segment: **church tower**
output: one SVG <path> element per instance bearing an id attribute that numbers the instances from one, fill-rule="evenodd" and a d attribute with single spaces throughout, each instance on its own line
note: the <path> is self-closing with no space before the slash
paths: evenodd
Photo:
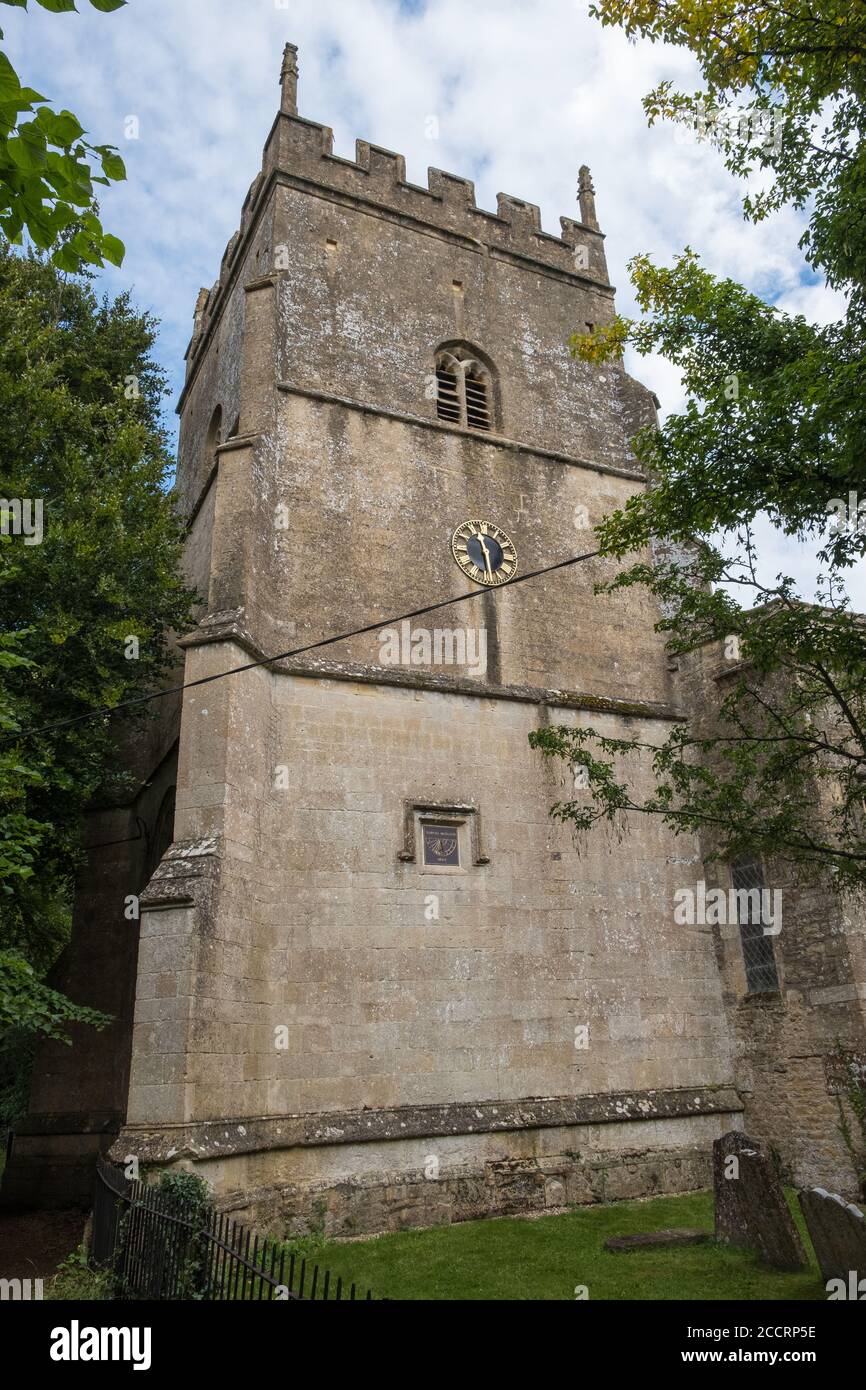
<path id="1" fill-rule="evenodd" d="M 593 524 L 646 485 L 628 442 L 655 415 L 652 395 L 617 366 L 588 366 L 569 355 L 571 334 L 613 320 L 614 302 L 588 169 L 580 170 L 580 220 L 562 218 L 560 237 L 543 231 L 537 206 L 503 193 L 494 212 L 477 207 L 471 181 L 433 169 L 426 187 L 408 182 L 403 157 L 359 140 L 354 161 L 333 155 L 332 131 L 297 114 L 298 52 L 285 48 L 280 107 L 214 288 L 199 295 L 182 399 L 178 499 L 189 522 L 188 571 L 204 602 L 200 626 L 182 641 L 188 690 L 160 726 L 160 802 L 177 767 L 172 840 L 142 892 L 134 1013 L 121 1131 L 111 1154 L 151 1164 L 192 1163 L 226 1205 L 261 1223 L 300 1229 L 324 1203 L 329 1231 L 341 1234 L 707 1186 L 712 1139 L 734 1127 L 741 1109 L 711 932 L 675 925 L 672 900 L 685 870 L 695 878 L 698 847 L 644 818 L 619 848 L 598 833 L 579 851 L 549 808 L 578 794 L 527 742 L 534 728 L 592 720 L 613 735 L 663 736 L 681 712 L 650 597 L 636 589 L 614 599 L 593 594 L 608 565 L 595 559 L 514 585 L 504 582 L 594 549 Z M 308 651 L 298 650 L 361 629 L 364 633 Z M 412 620 L 399 615 L 454 600 Z"/>
<path id="2" fill-rule="evenodd" d="M 668 725 L 679 714 L 655 615 L 645 595 L 597 599 L 598 560 L 505 588 L 500 581 L 593 549 L 593 522 L 645 485 L 628 440 L 653 414 L 652 396 L 617 367 L 588 367 L 568 354 L 571 333 L 612 320 L 614 304 L 588 169 L 580 172 L 580 221 L 563 218 L 561 237 L 543 232 L 537 206 L 503 194 L 494 213 L 477 207 L 471 182 L 433 169 L 426 187 L 408 182 L 402 157 L 359 140 L 355 161 L 334 156 L 331 130 L 297 115 L 297 50 L 285 49 L 281 107 L 214 288 L 199 297 L 182 398 L 178 493 L 190 523 L 190 572 L 207 605 L 200 627 L 186 640 L 174 841 L 143 896 L 129 1099 L 125 1126 L 113 1154 L 153 1162 L 192 1161 L 222 1196 L 260 1220 L 303 1219 L 323 1200 L 334 1232 L 366 1229 L 702 1185 L 711 1139 L 733 1126 L 737 1109 L 720 983 L 708 934 L 675 926 L 670 908 L 685 847 L 654 825 L 635 825 L 624 854 L 593 838 L 582 857 L 548 810 L 571 793 L 526 742 L 533 728 L 591 717 L 617 734 Z M 474 598 L 395 625 L 394 616 L 472 593 Z M 296 656 L 280 655 L 371 624 L 365 634 Z"/>

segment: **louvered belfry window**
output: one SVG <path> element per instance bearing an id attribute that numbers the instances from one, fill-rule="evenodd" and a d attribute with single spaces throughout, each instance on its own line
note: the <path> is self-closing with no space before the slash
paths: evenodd
<path id="1" fill-rule="evenodd" d="M 437 384 L 437 414 L 439 419 L 477 430 L 490 431 L 492 427 L 491 381 L 487 369 L 467 352 L 458 349 L 453 352 L 439 353 L 436 370 Z"/>
<path id="2" fill-rule="evenodd" d="M 490 408 L 488 383 L 484 378 L 471 376 L 467 374 L 464 378 L 466 401 L 467 424 L 471 428 L 486 430 L 491 428 Z"/>
<path id="3" fill-rule="evenodd" d="M 444 367 L 438 367 L 436 372 L 438 383 L 437 408 L 438 418 L 457 423 L 461 423 L 461 403 L 458 385 L 458 374 L 448 370 Z"/>

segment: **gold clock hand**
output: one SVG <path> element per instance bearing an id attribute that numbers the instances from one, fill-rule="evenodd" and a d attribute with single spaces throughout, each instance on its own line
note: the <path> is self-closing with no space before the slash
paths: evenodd
<path id="1" fill-rule="evenodd" d="M 487 539 L 483 534 L 478 536 L 484 554 L 485 564 L 488 576 L 492 579 L 493 577 L 493 573 L 491 564 L 490 555 L 487 544 Z"/>

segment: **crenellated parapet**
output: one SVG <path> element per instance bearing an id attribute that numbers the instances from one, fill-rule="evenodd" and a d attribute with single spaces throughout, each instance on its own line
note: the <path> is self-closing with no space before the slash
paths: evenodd
<path id="1" fill-rule="evenodd" d="M 280 112 L 264 150 L 263 173 L 282 175 L 293 181 L 374 206 L 480 245 L 490 253 L 522 256 L 561 271 L 608 285 L 603 249 L 603 236 L 595 222 L 594 204 L 588 198 L 592 187 L 588 169 L 581 172 L 585 206 L 592 208 L 592 221 L 561 218 L 561 236 L 554 236 L 542 230 L 539 206 L 512 195 L 499 193 L 496 212 L 477 207 L 473 181 L 431 167 L 426 187 L 407 180 L 404 156 L 358 139 L 354 161 L 333 154 L 333 132 L 329 127 Z"/>
<path id="2" fill-rule="evenodd" d="M 219 280 L 197 307 L 195 332 L 187 355 L 189 369 L 200 349 L 248 232 L 275 182 L 318 193 L 350 206 L 367 207 L 384 217 L 437 230 L 442 235 L 489 257 L 517 260 L 609 290 L 603 238 L 596 219 L 593 185 L 588 167 L 580 168 L 580 219 L 560 217 L 561 234 L 556 236 L 542 230 L 540 207 L 516 196 L 499 193 L 496 212 L 477 207 L 473 180 L 430 167 L 426 186 L 407 181 L 405 156 L 358 139 L 354 161 L 334 154 L 333 129 L 296 115 L 297 49 L 287 45 L 281 73 L 281 106 L 264 148 L 262 168 L 245 198 L 239 231 L 231 237 L 221 263 Z"/>

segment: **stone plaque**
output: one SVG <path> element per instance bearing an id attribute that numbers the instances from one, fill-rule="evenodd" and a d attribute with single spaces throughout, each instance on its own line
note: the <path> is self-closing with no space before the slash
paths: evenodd
<path id="1" fill-rule="evenodd" d="M 424 823 L 422 827 L 424 864 L 431 867 L 460 867 L 459 838 L 459 829 L 457 825 L 437 825 Z"/>

